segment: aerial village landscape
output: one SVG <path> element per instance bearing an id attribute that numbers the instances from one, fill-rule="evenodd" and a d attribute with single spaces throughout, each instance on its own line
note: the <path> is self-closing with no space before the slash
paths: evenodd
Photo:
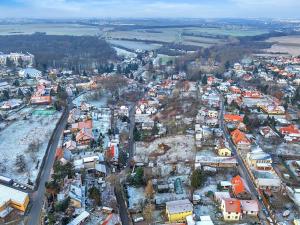
<path id="1" fill-rule="evenodd" d="M 0 53 L 0 60 L 0 214 L 0 224 L 60 224 L 79 225 L 134 224 L 138 225 L 157 224 L 217 225 L 230 224 L 300 224 L 300 56 L 288 54 L 250 54 L 232 62 L 227 62 L 222 73 L 201 72 L 196 79 L 191 79 L 188 69 L 179 69 L 175 57 L 164 58 L 153 50 L 138 49 L 115 62 L 111 62 L 107 68 L 90 72 L 75 72 L 71 70 L 49 67 L 43 71 L 35 66 L 36 56 L 31 53 Z M 188 63 L 191 68 L 197 67 L 200 62 L 196 60 Z M 119 49 L 119 54 L 127 51 Z"/>

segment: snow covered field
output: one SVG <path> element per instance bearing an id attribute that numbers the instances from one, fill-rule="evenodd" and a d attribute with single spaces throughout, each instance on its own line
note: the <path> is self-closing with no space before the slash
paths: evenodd
<path id="1" fill-rule="evenodd" d="M 195 144 L 193 136 L 183 135 L 179 135 L 175 136 L 157 139 L 151 143 L 137 142 L 136 145 L 134 160 L 138 162 L 148 162 L 149 157 L 157 157 L 157 163 L 173 162 L 184 161 L 193 161 L 195 157 Z M 159 148 L 159 144 L 164 144 L 170 147 L 163 155 Z"/>
<path id="2" fill-rule="evenodd" d="M 81 102 L 87 102 L 87 103 L 92 105 L 97 108 L 107 107 L 105 106 L 107 106 L 107 102 L 108 98 L 105 94 L 98 100 L 89 100 L 89 95 L 92 93 L 88 92 L 86 93 L 81 95 L 77 97 L 77 98 L 73 100 L 73 104 L 77 105 L 75 106 L 80 106 L 81 104 Z"/>
<path id="3" fill-rule="evenodd" d="M 36 179 L 49 141 L 56 124 L 62 114 L 57 111 L 54 115 L 46 116 L 28 115 L 26 121 L 22 117 L 15 121 L 0 132 L 0 150 L 1 154 L 0 161 L 0 174 L 13 179 L 21 183 L 27 183 L 29 179 L 34 183 Z M 24 156 L 24 165 L 23 172 L 20 171 L 19 166 L 16 165 L 16 157 L 22 155 Z M 29 151 L 29 146 L 35 143 L 37 147 L 33 150 Z"/>
<path id="4" fill-rule="evenodd" d="M 145 200 L 146 199 L 145 194 L 144 188 L 137 188 L 130 186 L 128 186 L 128 193 L 129 199 L 128 197 L 129 205 L 129 209 L 134 210 L 140 209 L 143 204 L 143 203 Z"/>

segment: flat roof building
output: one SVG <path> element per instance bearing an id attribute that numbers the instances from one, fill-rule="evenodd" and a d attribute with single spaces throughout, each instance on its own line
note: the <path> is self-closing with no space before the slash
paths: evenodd
<path id="1" fill-rule="evenodd" d="M 9 207 L 25 212 L 29 202 L 29 196 L 27 193 L 8 187 L 0 184 L 0 214 L 3 210 L 4 211 Z"/>
<path id="2" fill-rule="evenodd" d="M 170 223 L 171 222 L 184 222 L 186 221 L 186 217 L 193 214 L 193 206 L 191 202 L 187 199 L 183 199 L 185 200 L 181 200 L 171 201 L 166 203 L 166 212 Z"/>

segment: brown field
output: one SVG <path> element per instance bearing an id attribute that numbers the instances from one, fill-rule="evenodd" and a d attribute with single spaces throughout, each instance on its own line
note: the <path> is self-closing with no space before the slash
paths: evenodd
<path id="1" fill-rule="evenodd" d="M 268 39 L 267 42 L 273 42 L 276 44 L 273 44 L 271 48 L 266 50 L 267 52 L 274 53 L 286 53 L 295 56 L 300 55 L 300 36 L 283 36 L 281 37 L 273 37 Z"/>

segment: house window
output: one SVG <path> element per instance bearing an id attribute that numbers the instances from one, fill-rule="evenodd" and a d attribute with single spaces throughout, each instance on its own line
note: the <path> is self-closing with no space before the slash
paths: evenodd
<path id="1" fill-rule="evenodd" d="M 238 219 L 238 216 L 235 216 L 235 219 Z"/>
<path id="2" fill-rule="evenodd" d="M 230 216 L 228 216 L 228 219 L 230 219 Z"/>

